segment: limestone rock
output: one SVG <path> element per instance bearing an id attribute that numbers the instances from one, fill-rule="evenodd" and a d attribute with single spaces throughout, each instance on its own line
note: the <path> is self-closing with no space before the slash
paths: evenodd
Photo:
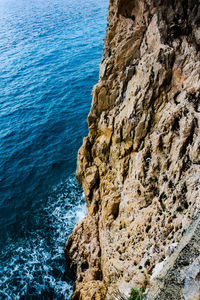
<path id="1" fill-rule="evenodd" d="M 152 280 L 150 289 L 145 296 L 145 300 L 158 300 L 162 299 L 169 300 L 200 300 L 200 211 L 196 217 L 176 248 L 173 254 L 166 260 L 165 265 L 161 269 L 160 273 Z"/>
<path id="2" fill-rule="evenodd" d="M 149 287 L 153 271 L 159 263 L 164 263 L 166 258 L 172 254 L 173 246 L 179 242 L 200 208 L 200 51 L 200 4 L 198 0 L 171 0 L 167 1 L 155 0 L 110 0 L 108 16 L 108 23 L 98 84 L 93 89 L 92 107 L 88 117 L 89 135 L 84 140 L 78 155 L 76 176 L 85 193 L 87 208 L 87 218 L 76 226 L 66 245 L 66 257 L 77 276 L 74 293 L 71 299 L 118 299 L 113 295 L 126 287 Z M 188 269 L 185 274 L 191 274 L 200 261 L 195 260 L 192 269 Z"/>

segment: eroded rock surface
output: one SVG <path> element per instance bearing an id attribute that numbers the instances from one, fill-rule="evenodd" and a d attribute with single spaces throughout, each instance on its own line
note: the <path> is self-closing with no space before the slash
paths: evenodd
<path id="1" fill-rule="evenodd" d="M 186 233 L 181 240 L 179 244 L 172 255 L 167 259 L 164 266 L 161 271 L 151 283 L 151 287 L 146 296 L 145 295 L 145 300 L 158 300 L 162 299 L 167 300 L 200 300 L 200 212 L 199 212 L 190 226 Z"/>
<path id="2" fill-rule="evenodd" d="M 110 0 L 107 29 L 101 66 L 99 82 L 94 88 L 92 106 L 88 117 L 89 135 L 84 140 L 78 154 L 77 179 L 84 189 L 87 207 L 87 217 L 76 226 L 65 247 L 66 257 L 77 276 L 74 293 L 72 299 L 90 300 L 95 299 L 116 299 L 114 295 L 117 290 L 129 289 L 133 287 L 149 287 L 152 273 L 156 265 L 170 256 L 173 248 L 180 240 L 200 207 L 200 193 L 199 189 L 200 167 L 200 16 L 200 4 L 198 0 L 173 0 L 166 1 L 146 0 Z"/>

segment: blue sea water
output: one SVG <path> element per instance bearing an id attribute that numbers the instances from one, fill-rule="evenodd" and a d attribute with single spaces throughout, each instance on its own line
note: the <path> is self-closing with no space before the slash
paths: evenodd
<path id="1" fill-rule="evenodd" d="M 76 157 L 83 138 L 87 133 L 86 119 L 91 105 L 91 89 L 98 79 L 99 65 L 102 55 L 103 38 L 105 34 L 108 0 L 97 1 L 93 0 L 0 0 L 0 226 L 1 230 L 0 239 L 0 299 L 69 299 L 72 291 L 73 278 L 65 265 L 64 254 L 64 244 L 75 223 L 85 215 L 85 207 L 83 194 L 75 179 Z"/>

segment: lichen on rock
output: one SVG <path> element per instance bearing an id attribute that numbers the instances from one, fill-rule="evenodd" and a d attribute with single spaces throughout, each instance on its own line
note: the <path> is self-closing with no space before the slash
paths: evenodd
<path id="1" fill-rule="evenodd" d="M 124 287 L 146 288 L 151 285 L 150 279 L 157 264 L 162 262 L 171 255 L 171 246 L 179 242 L 200 208 L 200 193 L 199 189 L 200 167 L 200 17 L 200 5 L 198 0 L 173 0 L 168 1 L 144 0 L 110 0 L 108 16 L 108 22 L 98 85 L 94 86 L 92 105 L 88 118 L 89 134 L 84 140 L 78 154 L 76 177 L 83 187 L 87 206 L 87 217 L 77 224 L 65 247 L 66 257 L 76 275 L 76 282 L 72 299 L 114 299 L 114 292 Z"/>

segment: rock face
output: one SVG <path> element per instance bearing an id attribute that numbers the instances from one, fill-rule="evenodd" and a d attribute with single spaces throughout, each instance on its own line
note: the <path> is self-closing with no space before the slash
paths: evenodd
<path id="1" fill-rule="evenodd" d="M 89 135 L 85 138 L 78 154 L 77 179 L 84 189 L 87 207 L 87 217 L 77 224 L 67 242 L 65 249 L 66 257 L 77 277 L 72 298 L 85 300 L 98 299 L 117 299 L 118 291 L 129 293 L 131 287 L 149 287 L 156 266 L 170 256 L 200 208 L 200 78 L 200 0 L 110 0 L 108 18 L 108 24 L 104 46 L 103 59 L 101 64 L 99 83 L 94 87 L 92 106 L 88 117 Z M 160 297 L 155 299 L 169 299 Z"/>
<path id="2" fill-rule="evenodd" d="M 200 300 L 200 210 L 199 212 L 190 226 L 186 233 L 181 240 L 177 248 L 171 256 L 167 259 L 165 264 L 161 271 L 154 280 L 152 280 L 150 289 L 145 297 L 145 300 L 158 300 L 162 299 L 167 300 L 174 300 L 178 299 L 185 300 Z"/>

